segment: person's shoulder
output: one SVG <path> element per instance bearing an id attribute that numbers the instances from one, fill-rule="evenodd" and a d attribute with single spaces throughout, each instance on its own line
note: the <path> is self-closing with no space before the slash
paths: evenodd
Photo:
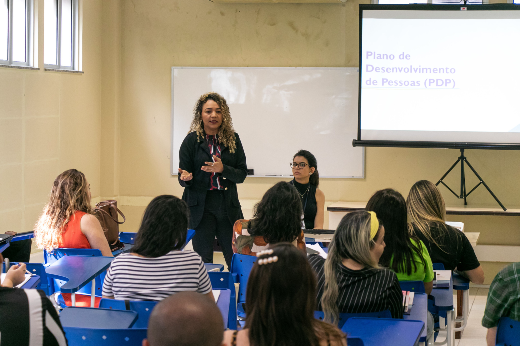
<path id="1" fill-rule="evenodd" d="M 193 132 L 188 133 L 185 138 L 184 137 L 183 143 L 187 143 L 196 142 L 197 140 L 197 132 L 195 131 L 191 131 Z"/>
<path id="2" fill-rule="evenodd" d="M 324 265 L 325 261 L 325 260 L 321 255 L 317 254 L 313 254 L 309 256 L 308 255 L 308 260 L 312 267 L 314 268 L 319 267 Z"/>
<path id="3" fill-rule="evenodd" d="M 186 250 L 182 251 L 174 250 L 175 251 L 171 251 L 163 257 L 165 257 L 175 259 L 191 260 L 199 262 L 202 262 L 202 259 L 200 255 L 194 251 L 190 250 Z"/>
<path id="4" fill-rule="evenodd" d="M 496 276 L 498 278 L 505 280 L 512 277 L 516 279 L 515 280 L 519 277 L 520 277 L 520 262 L 516 262 L 508 265 L 501 270 Z"/>
<path id="5" fill-rule="evenodd" d="M 317 199 L 319 198 L 324 199 L 325 197 L 324 192 L 317 187 L 316 188 L 316 192 L 315 194 Z"/>

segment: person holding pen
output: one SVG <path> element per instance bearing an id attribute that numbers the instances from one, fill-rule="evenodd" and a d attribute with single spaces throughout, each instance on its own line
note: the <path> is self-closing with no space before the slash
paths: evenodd
<path id="1" fill-rule="evenodd" d="M 290 183 L 295 186 L 301 198 L 303 209 L 304 223 L 305 229 L 323 229 L 324 219 L 324 209 L 325 197 L 323 192 L 318 188 L 319 182 L 319 174 L 317 168 L 317 160 L 313 154 L 306 150 L 299 150 L 293 157 L 293 162 L 290 164 L 294 178 Z"/>
<path id="2" fill-rule="evenodd" d="M 234 130 L 228 106 L 225 99 L 217 93 L 208 93 L 201 96 L 195 105 L 194 114 L 189 133 L 184 139 L 179 151 L 179 159 L 178 180 L 181 186 L 185 188 L 182 198 L 188 205 L 190 209 L 190 218 L 189 227 L 196 231 L 193 241 L 193 248 L 202 258 L 205 263 L 213 263 L 213 243 L 216 236 L 221 246 L 228 267 L 230 267 L 233 253 L 232 244 L 233 225 L 236 220 L 243 218 L 236 185 L 244 181 L 247 174 L 246 157 L 239 136 Z"/>

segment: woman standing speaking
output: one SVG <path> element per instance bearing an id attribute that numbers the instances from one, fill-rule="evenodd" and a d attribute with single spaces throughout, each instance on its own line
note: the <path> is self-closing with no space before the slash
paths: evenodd
<path id="1" fill-rule="evenodd" d="M 239 202 L 236 184 L 241 183 L 245 180 L 247 173 L 246 157 L 238 134 L 234 131 L 228 106 L 225 99 L 217 93 L 208 93 L 201 96 L 195 105 L 194 114 L 189 133 L 184 139 L 179 152 L 179 174 L 178 179 L 181 186 L 185 187 L 182 199 L 186 201 L 190 209 L 190 218 L 189 227 L 196 231 L 193 241 L 194 250 L 200 255 L 205 263 L 213 263 L 213 243 L 216 236 L 221 246 L 228 267 L 230 267 L 233 253 L 232 246 L 232 228 L 235 221 L 243 217 L 241 207 Z"/>

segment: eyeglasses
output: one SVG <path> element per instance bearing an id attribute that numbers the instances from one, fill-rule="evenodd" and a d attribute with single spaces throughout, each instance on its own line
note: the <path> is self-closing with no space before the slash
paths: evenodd
<path id="1" fill-rule="evenodd" d="M 292 162 L 291 164 L 290 162 L 290 167 L 293 168 L 298 168 L 296 167 L 304 168 L 310 164 L 303 162 L 298 163 L 294 162 Z"/>

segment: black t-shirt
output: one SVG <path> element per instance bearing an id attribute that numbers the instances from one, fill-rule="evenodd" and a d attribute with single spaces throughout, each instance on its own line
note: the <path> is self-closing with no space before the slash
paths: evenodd
<path id="1" fill-rule="evenodd" d="M 415 233 L 425 245 L 431 257 L 432 263 L 443 263 L 446 270 L 452 270 L 456 269 L 460 271 L 466 271 L 478 268 L 480 264 L 475 254 L 474 249 L 464 233 L 450 226 L 443 227 L 438 225 L 432 224 L 430 230 L 431 235 L 437 244 L 432 242 L 418 229 L 413 225 Z"/>
<path id="2" fill-rule="evenodd" d="M 340 264 L 337 266 L 337 278 L 339 294 L 337 301 L 338 308 L 340 313 L 358 313 L 377 312 L 389 309 L 393 318 L 403 318 L 403 313 L 402 301 L 403 297 L 399 282 L 395 273 L 389 269 L 383 268 L 378 269 L 372 268 L 367 268 L 360 270 L 352 270 Z M 321 298 L 324 292 L 325 281 L 324 268 L 325 260 L 319 255 L 315 254 L 309 256 L 309 261 L 318 278 L 317 307 L 317 311 L 322 311 Z"/>
<path id="3" fill-rule="evenodd" d="M 29 345 L 46 346 L 66 346 L 67 342 L 58 316 L 54 307 L 43 291 L 32 289 L 26 289 L 0 287 L 0 336 L 1 334 L 0 346 L 7 346 L 13 345 L 22 346 Z"/>

